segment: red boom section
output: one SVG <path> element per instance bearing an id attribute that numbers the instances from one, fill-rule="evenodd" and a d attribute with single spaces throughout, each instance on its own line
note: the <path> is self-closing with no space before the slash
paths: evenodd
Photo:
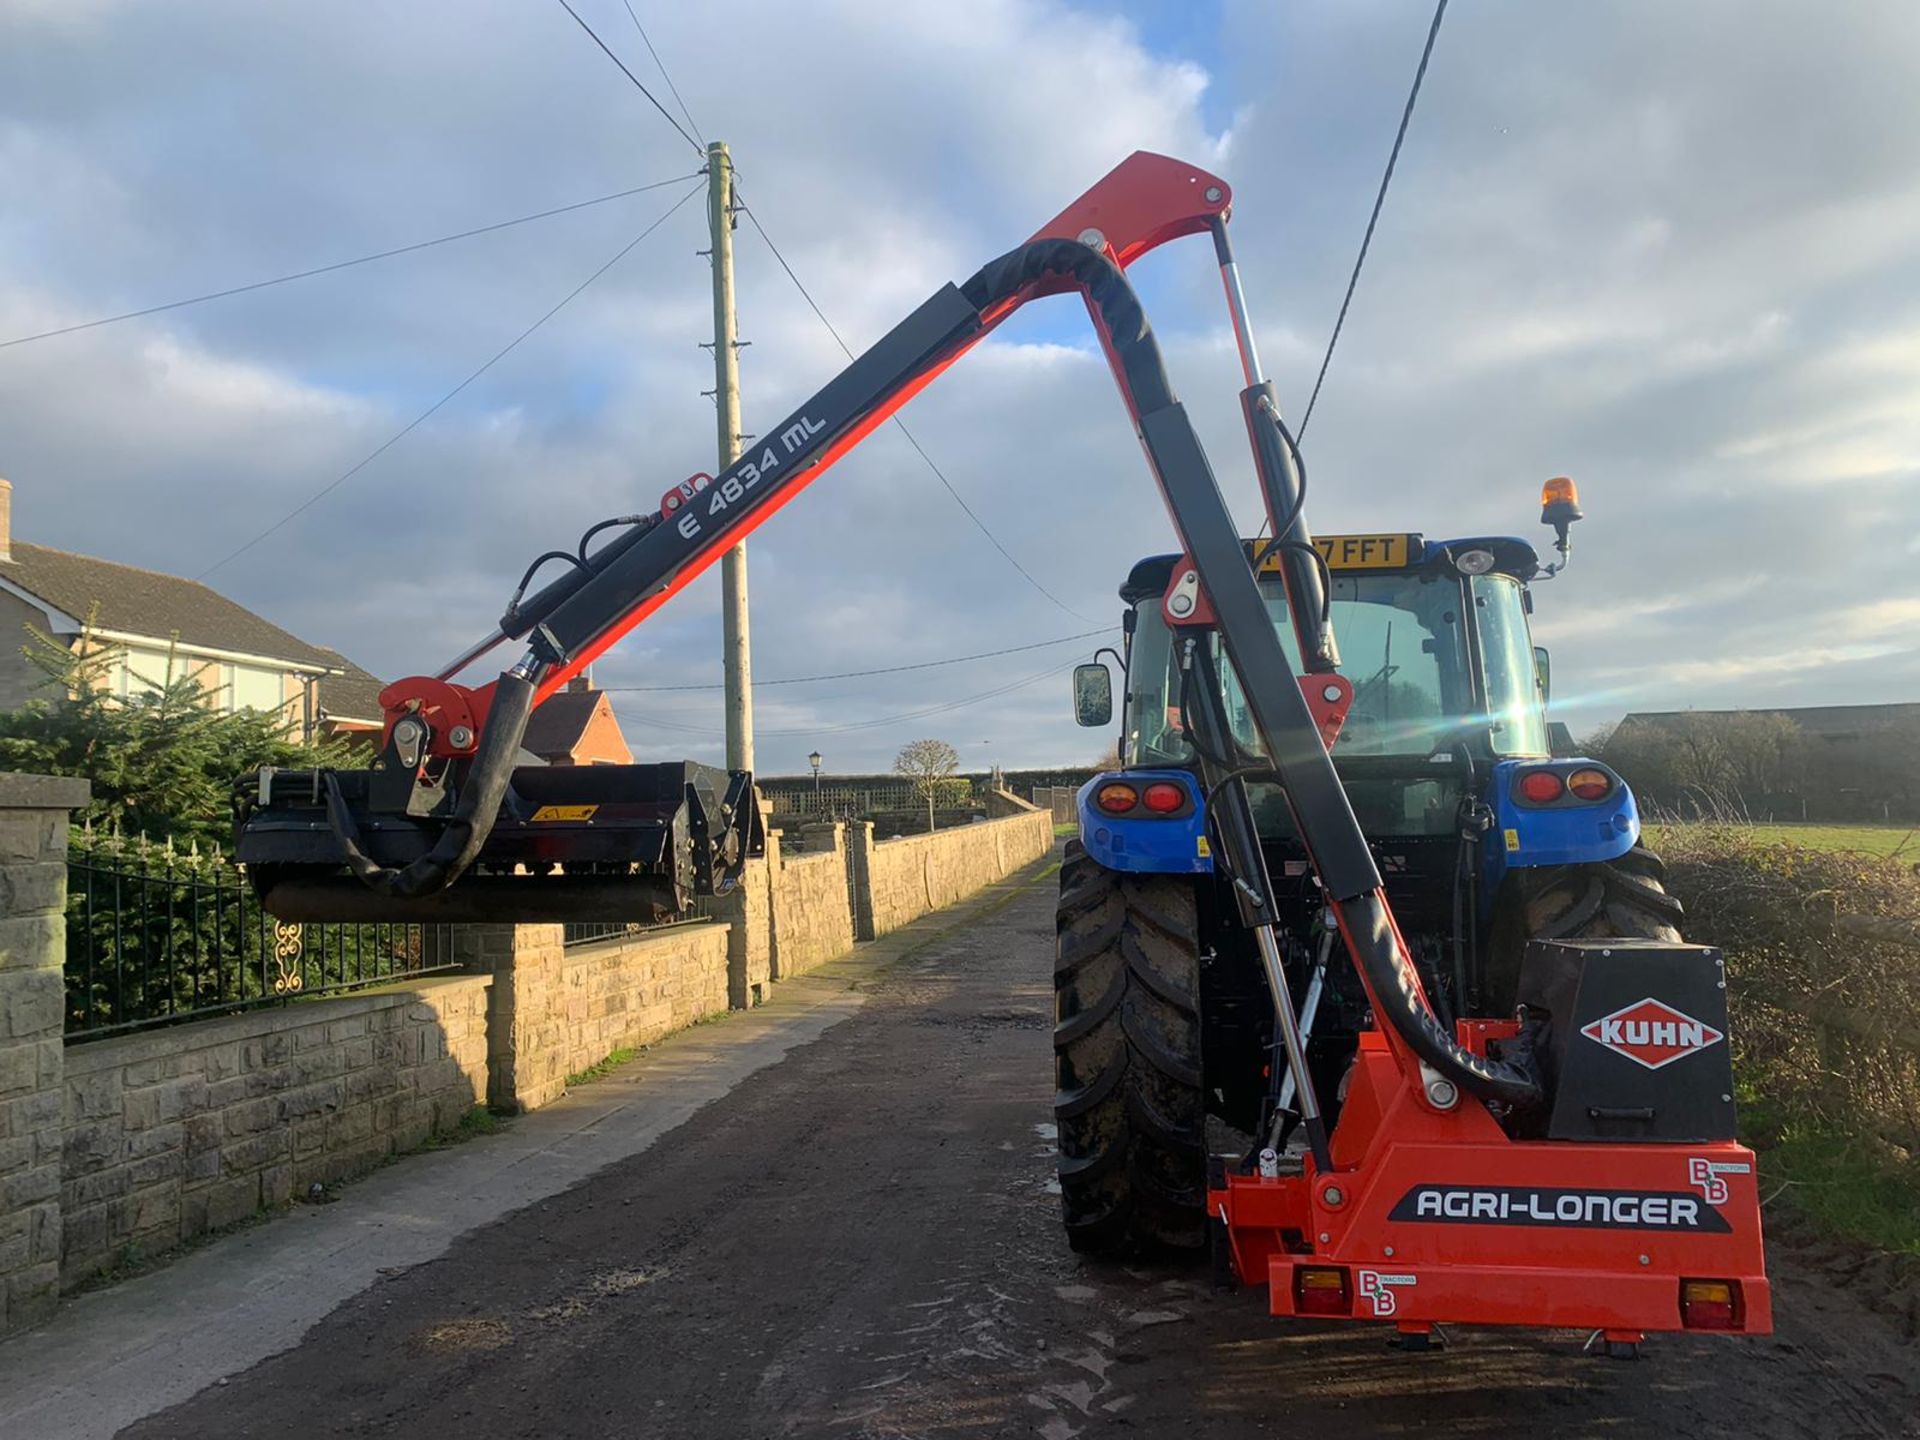
<path id="1" fill-rule="evenodd" d="M 1231 189 L 1222 178 L 1169 157 L 1143 151 L 1132 154 L 1032 236 L 1032 240 L 1065 238 L 1100 244 L 1122 268 L 1167 241 L 1207 231 L 1231 211 Z M 557 692 L 711 566 L 725 551 L 761 526 L 1029 300 L 1067 288 L 1064 282 L 1051 286 L 1035 285 L 984 314 L 980 330 L 932 365 L 920 371 L 872 409 L 780 491 L 737 522 L 717 529 L 707 544 L 682 565 L 662 589 L 616 618 L 603 632 L 545 675 L 535 691 L 535 706 Z M 444 705 L 447 685 L 427 677 L 408 677 L 387 687 L 380 695 L 388 726 L 416 704 Z M 476 687 L 461 687 L 476 731 L 485 724 L 494 688 L 492 682 Z M 1134 409 L 1122 370 L 1102 330 L 1101 339 L 1130 410 Z M 446 727 L 434 725 L 435 750 L 445 746 Z M 449 753 L 472 753 L 470 746 Z"/>

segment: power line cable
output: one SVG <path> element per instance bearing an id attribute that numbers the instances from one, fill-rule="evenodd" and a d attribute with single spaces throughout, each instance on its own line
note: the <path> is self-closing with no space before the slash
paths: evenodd
<path id="1" fill-rule="evenodd" d="M 955 502 L 1006 561 L 1038 592 L 1062 611 L 1084 622 L 1092 619 L 1064 603 L 1024 567 L 1013 555 L 960 493 L 897 414 L 891 420 Z M 807 304 L 848 358 L 853 359 L 854 353 L 799 278 L 736 186 L 738 205 Z"/>
<path id="2" fill-rule="evenodd" d="M 758 731 L 762 738 L 812 736 L 875 729 L 944 714 L 1011 693 L 1066 671 L 1073 662 L 1069 662 L 977 694 L 899 714 L 837 725 Z M 629 715 L 633 719 L 651 727 L 714 738 L 723 733 L 706 727 L 664 720 L 651 716 Z"/>
<path id="3" fill-rule="evenodd" d="M 255 291 L 339 271 L 491 233 L 623 199 L 700 177 L 700 171 L 510 219 L 325 265 L 171 301 L 2 341 L 0 349 L 61 336 Z"/>
<path id="4" fill-rule="evenodd" d="M 1447 0 L 1438 0 L 1419 62 L 1340 309 L 1308 403 L 1296 432 L 1297 438 L 1303 438 L 1351 303 L 1389 187 L 1447 6 Z"/>
<path id="5" fill-rule="evenodd" d="M 1112 633 L 1118 626 L 1107 626 L 1043 641 L 955 657 L 854 671 L 754 681 L 755 687 L 789 685 L 894 674 L 937 668 L 1051 647 Z M 601 687 L 609 693 L 661 693 L 723 690 L 724 686 L 719 684 L 632 686 Z"/>
<path id="6" fill-rule="evenodd" d="M 703 134 L 702 128 L 696 122 L 634 10 L 630 0 L 622 0 L 634 26 L 678 105 L 689 126 L 697 136 Z"/>
<path id="7" fill-rule="evenodd" d="M 355 476 L 445 406 L 554 317 L 705 187 L 697 184 L 551 308 L 466 377 L 382 443 L 295 508 L 195 577 L 201 581 L 279 530 Z"/>
<path id="8" fill-rule="evenodd" d="M 1059 609 L 1083 622 L 1092 623 L 1091 618 L 1071 608 L 1040 583 L 1011 553 L 961 495 L 896 414 L 892 420 L 962 510 L 1007 562 L 1035 589 Z M 854 353 L 831 323 L 746 202 L 736 183 L 734 192 L 737 208 L 744 212 L 781 267 L 846 356 L 852 360 Z M 704 148 L 673 116 L 565 0 L 557 1 L 632 83 L 694 148 L 704 154 Z M 640 24 L 629 6 L 629 13 L 638 29 Z"/>
<path id="9" fill-rule="evenodd" d="M 613 62 L 673 127 L 696 151 L 704 156 L 705 148 L 666 108 L 574 9 L 568 0 L 557 0 L 561 6 L 593 41 Z"/>

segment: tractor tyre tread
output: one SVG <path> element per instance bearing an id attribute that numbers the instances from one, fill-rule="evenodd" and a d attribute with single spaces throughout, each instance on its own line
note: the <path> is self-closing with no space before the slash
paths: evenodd
<path id="1" fill-rule="evenodd" d="M 1665 864 L 1643 845 L 1637 845 L 1618 859 L 1597 865 L 1568 867 L 1548 876 L 1526 906 L 1527 935 L 1536 939 L 1641 938 L 1680 942 L 1684 905 L 1664 887 Z"/>
<path id="2" fill-rule="evenodd" d="M 1077 841 L 1068 843 L 1062 869 L 1055 972 L 1056 1119 L 1063 1218 L 1070 1244 L 1077 1251 L 1115 1256 L 1153 1247 L 1196 1249 L 1205 1243 L 1205 1116 L 1199 1048 L 1198 923 L 1194 885 L 1182 877 L 1123 874 L 1099 866 Z"/>

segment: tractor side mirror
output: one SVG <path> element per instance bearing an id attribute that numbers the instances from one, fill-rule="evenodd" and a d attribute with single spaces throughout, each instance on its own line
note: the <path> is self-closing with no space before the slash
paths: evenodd
<path id="1" fill-rule="evenodd" d="M 1551 660 L 1547 647 L 1534 645 L 1533 650 L 1536 683 L 1543 703 L 1549 702 L 1551 695 Z"/>
<path id="2" fill-rule="evenodd" d="M 1073 673 L 1074 720 L 1082 727 L 1099 727 L 1110 723 L 1113 714 L 1111 673 L 1105 664 L 1097 662 L 1075 666 Z"/>

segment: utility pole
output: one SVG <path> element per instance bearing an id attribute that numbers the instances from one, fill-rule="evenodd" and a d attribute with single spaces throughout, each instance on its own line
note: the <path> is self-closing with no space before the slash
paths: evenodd
<path id="1" fill-rule="evenodd" d="M 714 324 L 715 394 L 719 465 L 716 473 L 721 473 L 740 456 L 743 440 L 740 423 L 732 237 L 735 180 L 727 144 L 715 140 L 707 146 Z M 722 559 L 726 764 L 729 769 L 752 770 L 754 765 L 747 560 L 745 541 L 732 547 Z"/>

